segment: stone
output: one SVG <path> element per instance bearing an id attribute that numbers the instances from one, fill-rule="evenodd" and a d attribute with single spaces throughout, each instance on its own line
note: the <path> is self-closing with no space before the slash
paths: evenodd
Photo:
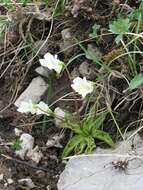
<path id="1" fill-rule="evenodd" d="M 72 79 L 73 79 L 80 76 L 79 70 L 78 67 L 74 67 L 71 73 L 71 75 Z"/>
<path id="2" fill-rule="evenodd" d="M 87 155 L 81 155 L 73 157 L 69 160 L 64 171 L 60 176 L 58 183 L 58 190 L 76 190 L 74 189 L 83 190 L 107 190 L 105 189 L 112 190 L 142 190 L 143 182 L 143 163 L 142 165 L 143 157 L 143 139 L 137 134 L 134 138 L 130 138 L 130 140 L 123 142 L 118 142 L 116 150 L 108 149 L 104 149 L 98 148 L 93 154 Z M 131 140 L 134 144 L 134 149 L 131 148 Z"/>
<path id="3" fill-rule="evenodd" d="M 47 68 L 40 66 L 39 68 L 38 66 L 35 70 L 38 74 L 44 77 L 49 78 L 49 74 L 52 72 Z"/>
<path id="4" fill-rule="evenodd" d="M 49 139 L 48 140 L 46 144 L 47 148 L 55 147 L 58 148 L 63 148 L 63 147 L 60 142 L 61 140 L 62 138 L 63 140 L 63 135 L 55 134 L 54 136 Z"/>
<path id="5" fill-rule="evenodd" d="M 45 172 L 41 170 L 37 170 L 39 171 L 36 171 L 36 174 L 38 178 L 43 179 L 45 178 Z"/>
<path id="6" fill-rule="evenodd" d="M 41 99 L 41 98 L 44 94 L 48 88 L 48 84 L 39 76 L 39 77 L 34 78 L 29 85 L 25 90 L 19 97 L 14 104 L 15 104 L 15 106 L 19 107 L 22 101 L 23 103 L 23 101 L 28 102 L 30 100 L 35 103 L 38 103 Z"/>
<path id="7" fill-rule="evenodd" d="M 65 110 L 64 112 L 60 107 L 56 107 L 58 108 L 55 108 L 54 112 L 55 116 L 54 122 L 55 120 L 55 124 L 57 127 L 61 127 L 62 129 L 63 125 L 63 120 L 65 116 L 66 112 L 65 114 Z"/>
<path id="8" fill-rule="evenodd" d="M 93 60 L 91 56 L 89 55 L 92 54 L 94 54 L 97 58 L 98 59 L 102 59 L 102 53 L 99 48 L 92 44 L 88 44 L 86 56 L 87 59 Z M 90 53 L 90 54 L 88 53 L 89 51 Z"/>
<path id="9" fill-rule="evenodd" d="M 34 149 L 30 149 L 27 154 L 28 159 L 29 158 L 37 164 L 38 164 L 43 156 L 42 152 L 40 151 L 38 146 L 37 145 Z"/>
<path id="10" fill-rule="evenodd" d="M 30 188 L 35 188 L 36 187 L 31 178 L 25 178 L 18 180 L 18 182 L 19 184 L 28 186 Z"/>
<path id="11" fill-rule="evenodd" d="M 95 68 L 93 64 L 89 64 L 89 63 L 85 61 L 82 63 L 81 64 L 79 67 L 79 72 L 81 76 L 82 74 L 82 77 L 86 77 L 86 79 L 90 80 L 94 80 L 96 77 L 96 72 Z"/>
<path id="12" fill-rule="evenodd" d="M 60 42 L 60 48 L 62 52 L 64 49 L 64 54 L 68 56 L 73 52 L 74 47 L 71 46 L 75 43 L 75 39 L 74 41 L 73 36 L 71 33 L 71 29 L 69 28 L 67 28 L 61 31 L 62 38 L 63 40 L 61 44 Z"/>
<path id="13" fill-rule="evenodd" d="M 4 174 L 0 174 L 0 183 L 4 178 Z"/>
<path id="14" fill-rule="evenodd" d="M 17 128 L 14 128 L 14 132 L 16 136 L 20 136 L 23 132 L 23 131 Z"/>
<path id="15" fill-rule="evenodd" d="M 22 159 L 26 158 L 25 157 L 25 156 L 29 150 L 33 149 L 34 143 L 34 139 L 30 134 L 26 133 L 22 134 L 19 140 L 21 141 L 21 145 L 20 143 L 21 148 L 22 149 L 18 150 L 15 152 L 16 154 L 17 155 Z"/>
<path id="16" fill-rule="evenodd" d="M 9 185 L 14 183 L 13 179 L 9 178 L 8 177 L 7 182 Z"/>

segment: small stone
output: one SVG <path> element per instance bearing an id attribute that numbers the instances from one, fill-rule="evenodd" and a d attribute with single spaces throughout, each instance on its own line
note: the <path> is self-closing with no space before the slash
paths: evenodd
<path id="1" fill-rule="evenodd" d="M 36 187 L 31 178 L 26 178 L 18 180 L 18 183 L 22 185 L 26 185 L 27 187 L 32 188 Z"/>
<path id="2" fill-rule="evenodd" d="M 38 66 L 35 70 L 38 74 L 44 77 L 49 78 L 49 74 L 52 72 L 47 68 L 40 66 L 39 68 Z"/>
<path id="3" fill-rule="evenodd" d="M 7 181 L 8 184 L 10 185 L 15 182 L 10 178 L 8 178 Z"/>
<path id="4" fill-rule="evenodd" d="M 54 119 L 56 126 L 61 127 L 63 127 L 62 122 L 63 124 L 63 119 L 64 119 L 66 112 L 65 114 L 65 110 L 64 112 L 60 107 L 56 107 L 58 108 L 55 108 L 54 112 L 55 116 L 55 119 Z"/>
<path id="5" fill-rule="evenodd" d="M 0 180 L 1 182 L 4 178 L 4 174 L 0 174 Z"/>
<path id="6" fill-rule="evenodd" d="M 71 54 L 73 51 L 74 47 L 71 46 L 75 43 L 75 40 L 73 39 L 73 35 L 71 35 L 71 29 L 69 28 L 67 28 L 63 30 L 62 29 L 61 33 L 63 41 L 60 43 L 60 48 L 63 52 L 63 49 L 66 56 L 67 54 L 67 56 Z"/>
<path id="7" fill-rule="evenodd" d="M 49 184 L 46 188 L 46 190 L 50 190 L 50 186 Z"/>
<path id="8" fill-rule="evenodd" d="M 23 133 L 25 134 L 22 134 L 19 140 L 21 141 L 21 145 L 20 143 L 21 149 L 16 151 L 16 155 L 18 155 L 21 159 L 25 159 L 24 158 L 27 152 L 33 148 L 34 144 L 34 138 L 29 134 L 27 133 Z"/>
<path id="9" fill-rule="evenodd" d="M 27 157 L 34 161 L 37 165 L 38 164 L 43 156 L 42 152 L 40 151 L 38 146 L 37 145 L 34 149 L 30 149 L 27 154 Z"/>
<path id="10" fill-rule="evenodd" d="M 98 47 L 97 47 L 92 44 L 88 44 L 87 51 L 94 53 L 97 58 L 100 59 L 102 58 L 102 54 Z M 92 59 L 91 58 L 87 56 L 88 59 Z"/>
<path id="11" fill-rule="evenodd" d="M 8 185 L 7 181 L 5 184 L 4 182 L 4 186 L 7 187 Z"/>
<path id="12" fill-rule="evenodd" d="M 40 170 L 36 171 L 36 176 L 37 174 L 38 178 L 43 179 L 41 178 L 45 178 L 45 172 Z"/>
<path id="13" fill-rule="evenodd" d="M 71 73 L 71 75 L 72 79 L 73 79 L 80 76 L 79 70 L 78 67 L 74 67 L 74 68 Z"/>
<path id="14" fill-rule="evenodd" d="M 49 148 L 54 147 L 59 148 L 63 148 L 63 147 L 60 143 L 60 142 L 63 137 L 62 135 L 60 136 L 57 134 L 55 134 L 52 138 L 47 141 L 46 146 Z"/>
<path id="15" fill-rule="evenodd" d="M 20 136 L 21 135 L 23 131 L 17 128 L 15 128 L 14 131 L 16 136 Z"/>
<path id="16" fill-rule="evenodd" d="M 68 40 L 72 38 L 70 31 L 70 28 L 67 28 L 61 31 L 62 39 L 64 40 Z"/>
<path id="17" fill-rule="evenodd" d="M 48 84 L 39 76 L 39 77 L 34 78 L 26 89 L 20 96 L 16 101 L 14 104 L 15 104 L 15 106 L 19 107 L 22 101 L 23 103 L 23 101 L 28 102 L 30 100 L 35 103 L 38 103 L 41 99 L 41 98 L 44 94 L 48 88 Z"/>
<path id="18" fill-rule="evenodd" d="M 88 62 L 84 61 L 79 67 L 79 73 L 83 76 L 81 77 L 86 77 L 88 80 L 92 80 L 96 78 L 96 71 L 94 65 L 89 64 Z"/>

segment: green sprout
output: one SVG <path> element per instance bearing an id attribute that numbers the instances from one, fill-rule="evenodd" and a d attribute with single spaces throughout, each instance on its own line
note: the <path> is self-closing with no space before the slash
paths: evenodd
<path id="1" fill-rule="evenodd" d="M 18 139 L 16 141 L 12 146 L 13 149 L 17 151 L 21 149 L 22 140 Z"/>
<path id="2" fill-rule="evenodd" d="M 130 20 L 129 18 L 118 18 L 118 19 L 112 22 L 109 26 L 110 31 L 118 36 L 116 38 L 115 40 L 117 44 L 122 40 L 123 35 L 127 33 L 128 31 L 129 33 L 129 29 L 131 25 Z"/>

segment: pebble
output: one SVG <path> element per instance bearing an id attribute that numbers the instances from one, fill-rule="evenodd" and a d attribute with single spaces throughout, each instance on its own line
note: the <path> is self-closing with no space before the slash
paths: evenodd
<path id="1" fill-rule="evenodd" d="M 24 158 L 26 154 L 29 150 L 33 149 L 34 143 L 34 139 L 30 134 L 26 133 L 22 134 L 19 140 L 21 141 L 21 145 L 20 143 L 21 148 L 22 149 L 18 150 L 15 152 L 17 156 L 18 155 L 21 159 L 25 159 Z"/>
<path id="2" fill-rule="evenodd" d="M 18 98 L 15 102 L 14 105 L 18 107 L 22 104 L 20 103 L 24 101 L 27 102 L 30 100 L 35 103 L 38 103 L 41 99 L 42 97 L 45 93 L 48 88 L 48 84 L 42 79 L 43 78 L 39 76 L 39 77 L 34 78 L 29 85 L 25 90 Z"/>

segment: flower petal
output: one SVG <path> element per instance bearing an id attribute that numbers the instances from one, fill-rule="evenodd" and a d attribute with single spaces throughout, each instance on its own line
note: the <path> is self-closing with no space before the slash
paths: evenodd
<path id="1" fill-rule="evenodd" d="M 72 83 L 71 87 L 84 98 L 85 96 L 93 91 L 94 87 L 94 83 L 90 81 L 86 80 L 85 76 L 83 79 L 79 77 L 76 77 L 73 81 L 73 85 Z"/>
<path id="2" fill-rule="evenodd" d="M 54 55 L 54 56 L 50 53 L 49 52 L 44 55 L 44 59 L 41 59 L 39 60 L 41 65 L 50 69 L 50 70 L 54 70 L 58 73 L 56 74 L 60 74 L 60 72 L 61 72 L 64 65 L 64 63 L 58 59 L 57 55 Z"/>
<path id="3" fill-rule="evenodd" d="M 42 101 L 40 101 L 38 105 L 37 103 L 37 109 L 36 113 L 37 115 L 44 114 L 48 114 L 53 111 L 50 110 L 48 105 Z"/>
<path id="4" fill-rule="evenodd" d="M 47 65 L 47 61 L 44 59 L 39 59 L 40 64 L 45 67 L 49 67 Z"/>

